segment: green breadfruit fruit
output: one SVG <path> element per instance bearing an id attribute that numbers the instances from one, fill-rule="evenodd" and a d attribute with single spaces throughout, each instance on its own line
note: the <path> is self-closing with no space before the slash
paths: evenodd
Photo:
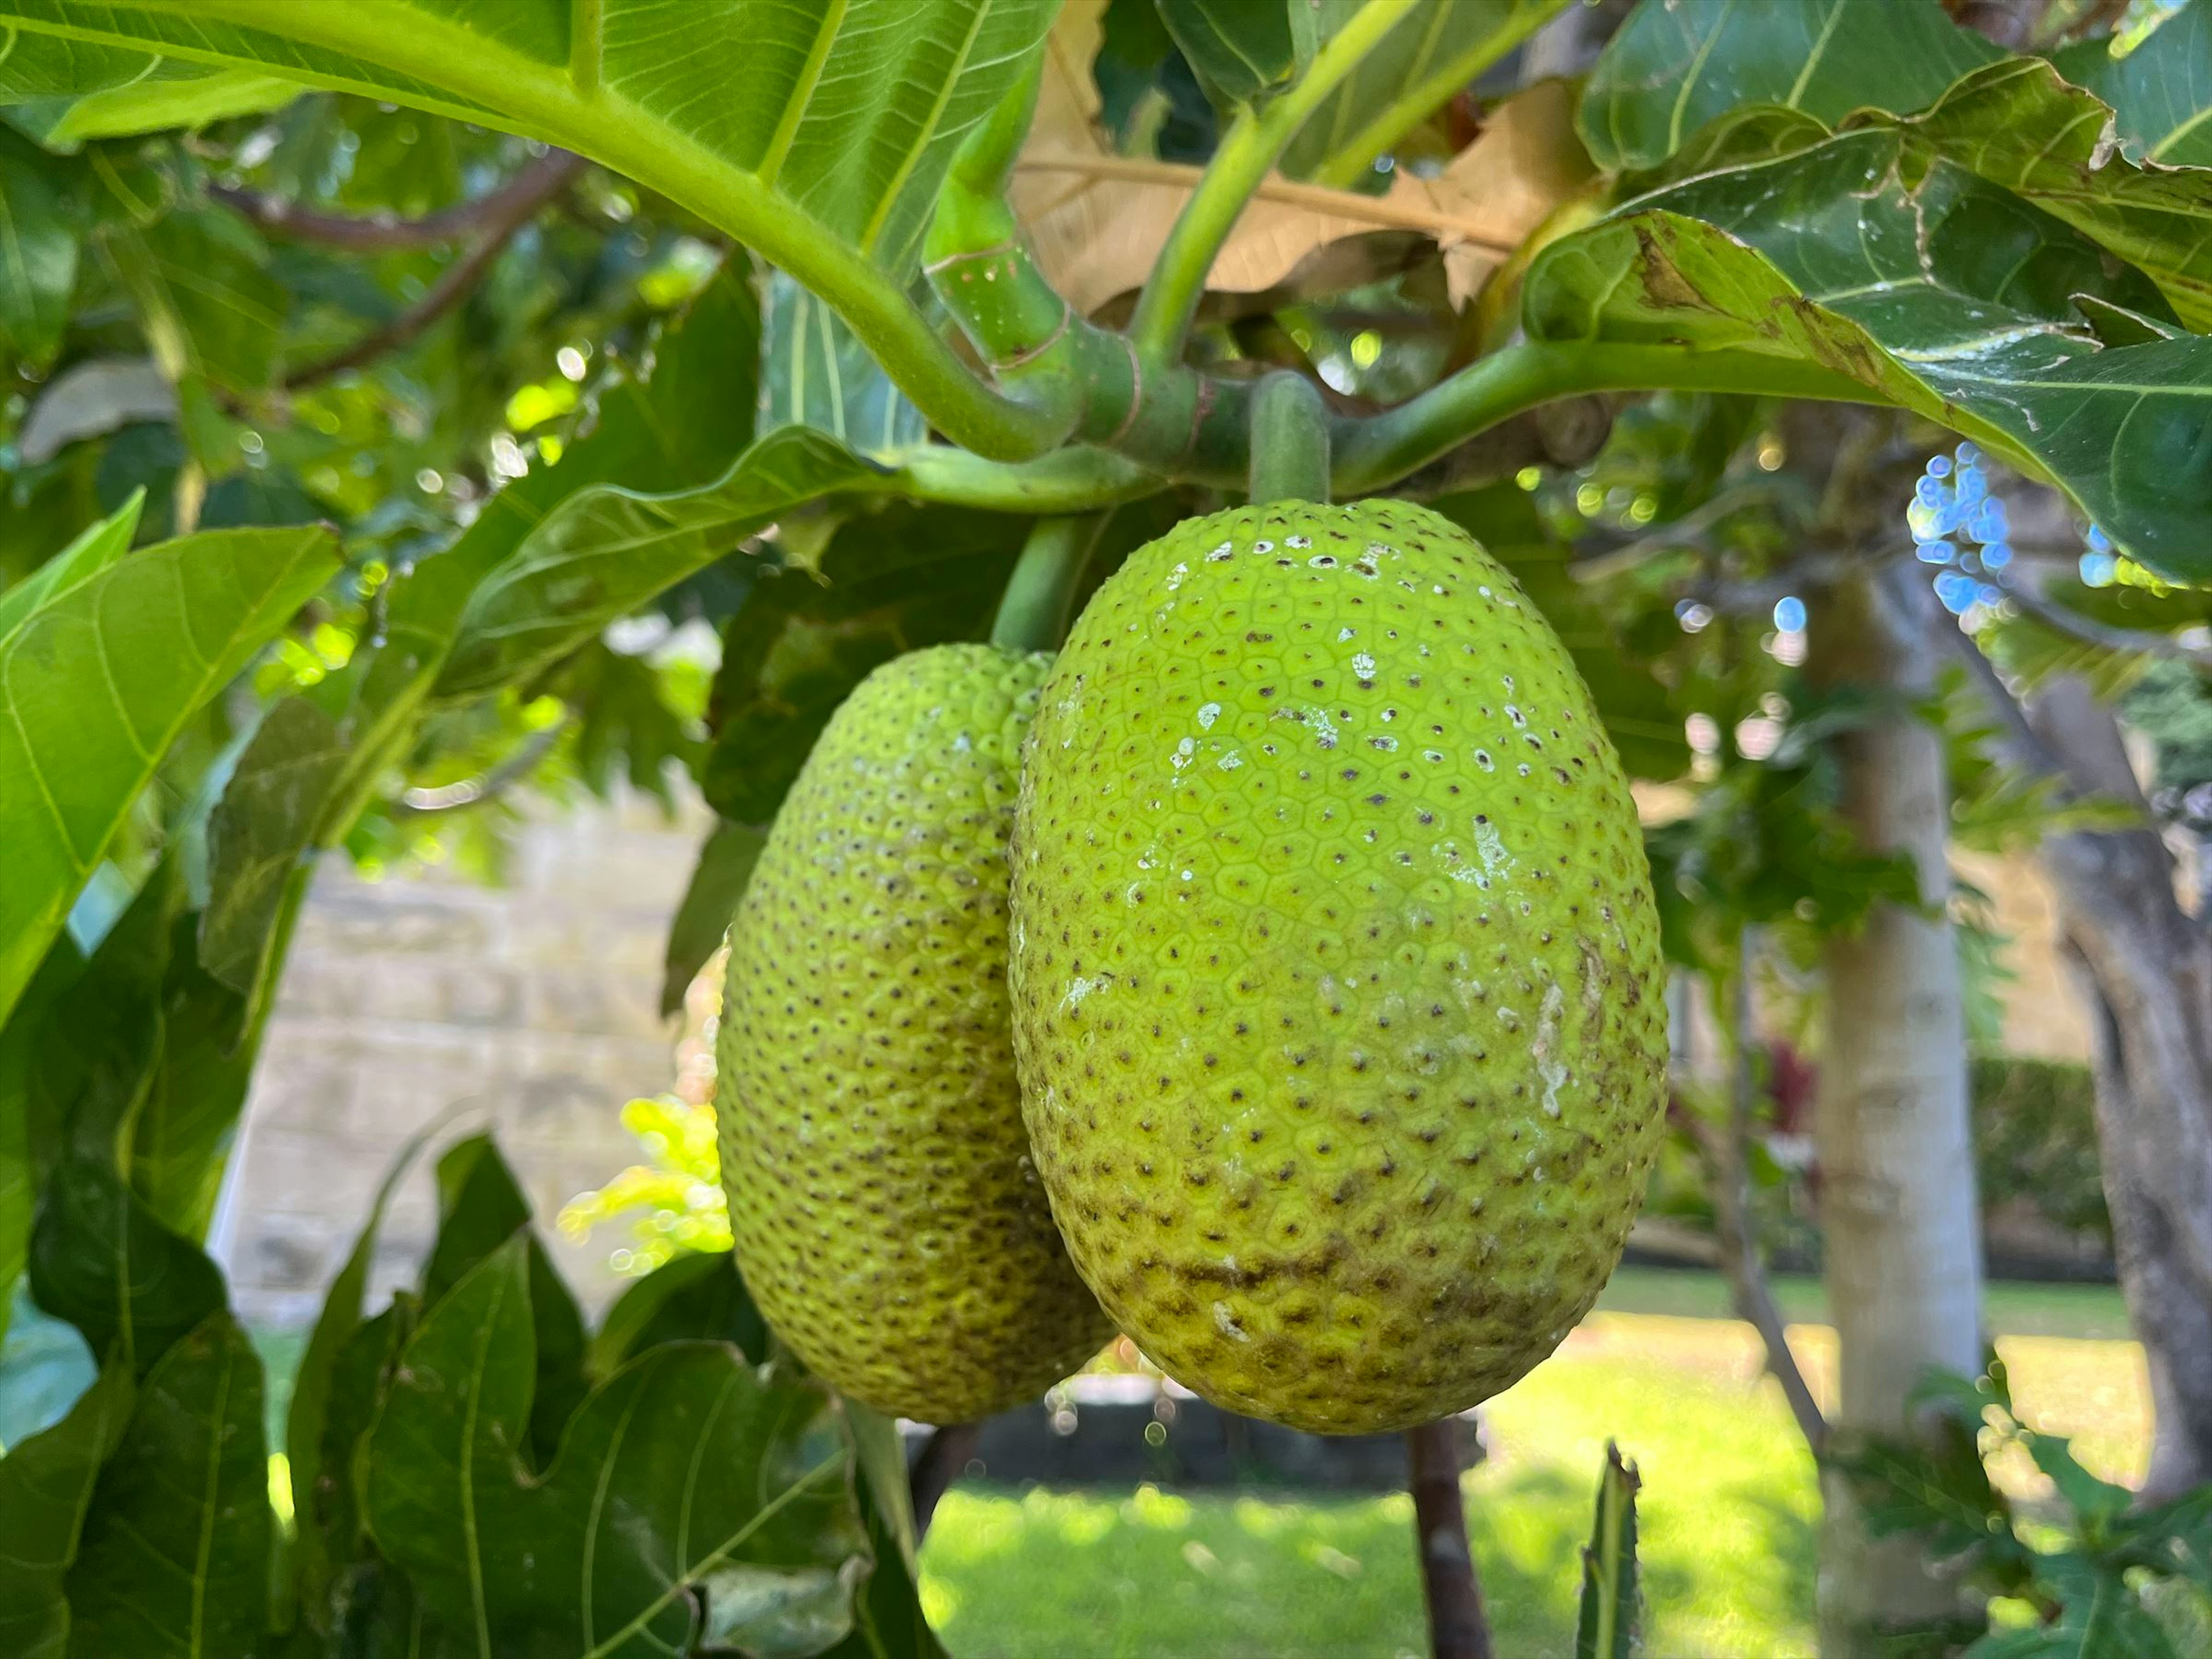
<path id="1" fill-rule="evenodd" d="M 718 1134 L 737 1260 L 754 1297 L 776 1334 L 817 1374 L 878 1411 L 932 1422 L 967 1422 L 1034 1398 L 1097 1352 L 1112 1331 L 1067 1260 L 1028 1153 L 1012 1051 L 1006 988 L 1007 860 L 1019 750 L 1049 659 L 963 644 L 915 653 L 880 667 L 854 691 L 824 730 L 781 811 L 733 921 L 718 1046 Z"/>
<path id="2" fill-rule="evenodd" d="M 1504 568 L 1458 527 L 1417 506 L 1245 507 L 1187 523 L 1133 556 L 1090 603 L 1047 682 L 1025 757 L 1014 858 L 1013 1021 L 1032 1146 L 1075 1264 L 1116 1322 L 1171 1375 L 1224 1407 L 1310 1431 L 1351 1433 L 1404 1427 L 1468 1407 L 1509 1385 L 1552 1351 L 1586 1311 L 1617 1261 L 1662 1135 L 1667 1035 L 1656 909 L 1629 786 L 1564 647 Z"/>

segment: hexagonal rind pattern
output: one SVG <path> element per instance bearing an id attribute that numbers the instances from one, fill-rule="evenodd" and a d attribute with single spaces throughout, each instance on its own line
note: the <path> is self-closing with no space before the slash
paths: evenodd
<path id="1" fill-rule="evenodd" d="M 1011 1051 L 1006 984 L 1007 862 L 1018 753 L 1049 659 L 963 644 L 912 653 L 881 667 L 857 689 L 825 729 L 782 807 L 735 918 L 717 1053 L 720 1148 L 738 1260 L 769 1322 L 810 1367 L 871 1407 L 929 1422 L 966 1422 L 1034 1398 L 1097 1352 L 1111 1328 L 1067 1261 L 1028 1152 Z"/>
<path id="2" fill-rule="evenodd" d="M 1132 557 L 1090 603 L 1045 687 L 1026 755 L 1015 842 L 1012 983 L 1016 1044 L 1033 1148 L 1075 1264 L 1118 1324 L 1174 1376 L 1223 1406 L 1300 1428 L 1345 1433 L 1403 1427 L 1471 1406 L 1512 1382 L 1551 1351 L 1587 1310 L 1617 1261 L 1661 1135 L 1667 1038 L 1656 916 L 1633 801 L 1588 695 L 1559 642 L 1504 569 L 1460 529 L 1418 506 L 1244 507 L 1187 523 Z"/>

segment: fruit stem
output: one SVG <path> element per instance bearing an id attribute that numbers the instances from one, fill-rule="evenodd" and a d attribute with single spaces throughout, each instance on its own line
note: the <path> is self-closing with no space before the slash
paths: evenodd
<path id="1" fill-rule="evenodd" d="M 1430 1628 L 1432 1659 L 1493 1659 L 1494 1648 L 1467 1534 L 1457 1420 L 1447 1418 L 1406 1431 L 1417 1544 Z"/>
<path id="2" fill-rule="evenodd" d="M 1329 501 L 1331 444 L 1328 415 L 1316 387 L 1303 376 L 1284 371 L 1261 380 L 1253 402 L 1249 451 L 1249 498 L 1255 504 L 1281 501 L 1304 501 L 1323 505 Z"/>
<path id="3" fill-rule="evenodd" d="M 1056 650 L 1067 629 L 1073 597 L 1094 547 L 1098 520 L 1096 517 L 1054 517 L 1038 520 L 1030 532 L 1000 602 L 991 635 L 993 644 L 1016 650 Z"/>

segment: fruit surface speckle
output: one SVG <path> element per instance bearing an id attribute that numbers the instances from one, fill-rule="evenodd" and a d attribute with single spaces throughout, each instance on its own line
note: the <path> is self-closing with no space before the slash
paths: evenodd
<path id="1" fill-rule="evenodd" d="M 854 691 L 823 732 L 781 810 L 732 925 L 724 1012 L 718 1034 L 718 1130 L 737 1261 L 768 1322 L 811 1368 L 876 1410 L 931 1422 L 965 1422 L 1032 1399 L 1096 1352 L 1111 1329 L 1068 1263 L 1030 1157 L 1018 1102 L 1006 994 L 1007 847 L 1020 746 L 1048 659 L 964 644 L 911 653 L 881 667 Z"/>
<path id="2" fill-rule="evenodd" d="M 1024 773 L 1014 859 L 1013 1017 L 1032 1144 L 1073 1260 L 1115 1322 L 1173 1376 L 1224 1407 L 1303 1428 L 1343 1433 L 1402 1427 L 1468 1407 L 1507 1386 L 1551 1351 L 1588 1308 L 1617 1260 L 1660 1139 L 1667 1042 L 1656 917 L 1627 782 L 1564 648 L 1504 568 L 1455 525 L 1420 507 L 1377 501 L 1340 509 L 1290 502 L 1192 520 L 1133 556 L 1091 602 L 1045 685 Z"/>

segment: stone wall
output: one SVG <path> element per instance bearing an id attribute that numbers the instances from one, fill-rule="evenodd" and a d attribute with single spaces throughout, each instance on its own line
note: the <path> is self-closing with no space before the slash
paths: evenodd
<path id="1" fill-rule="evenodd" d="M 562 1203 L 636 1160 L 639 1148 L 617 1120 L 627 1099 L 668 1089 L 674 1075 L 673 1030 L 655 1012 L 667 924 L 690 872 L 705 815 L 694 806 L 670 822 L 649 799 L 537 816 L 519 832 L 504 888 L 436 873 L 365 883 L 341 856 L 326 860 L 301 914 L 211 1243 L 230 1273 L 237 1304 L 248 1319 L 283 1325 L 311 1322 L 323 1288 L 343 1263 L 386 1168 L 409 1136 L 445 1112 L 456 1113 L 447 1140 L 474 1125 L 492 1127 L 530 1194 L 562 1269 L 588 1305 L 603 1302 L 616 1286 L 605 1265 L 620 1224 L 580 1244 L 558 1237 L 550 1223 Z M 375 1273 L 378 1290 L 410 1279 L 429 1243 L 435 1208 L 427 1158 L 402 1189 L 384 1230 Z"/>

